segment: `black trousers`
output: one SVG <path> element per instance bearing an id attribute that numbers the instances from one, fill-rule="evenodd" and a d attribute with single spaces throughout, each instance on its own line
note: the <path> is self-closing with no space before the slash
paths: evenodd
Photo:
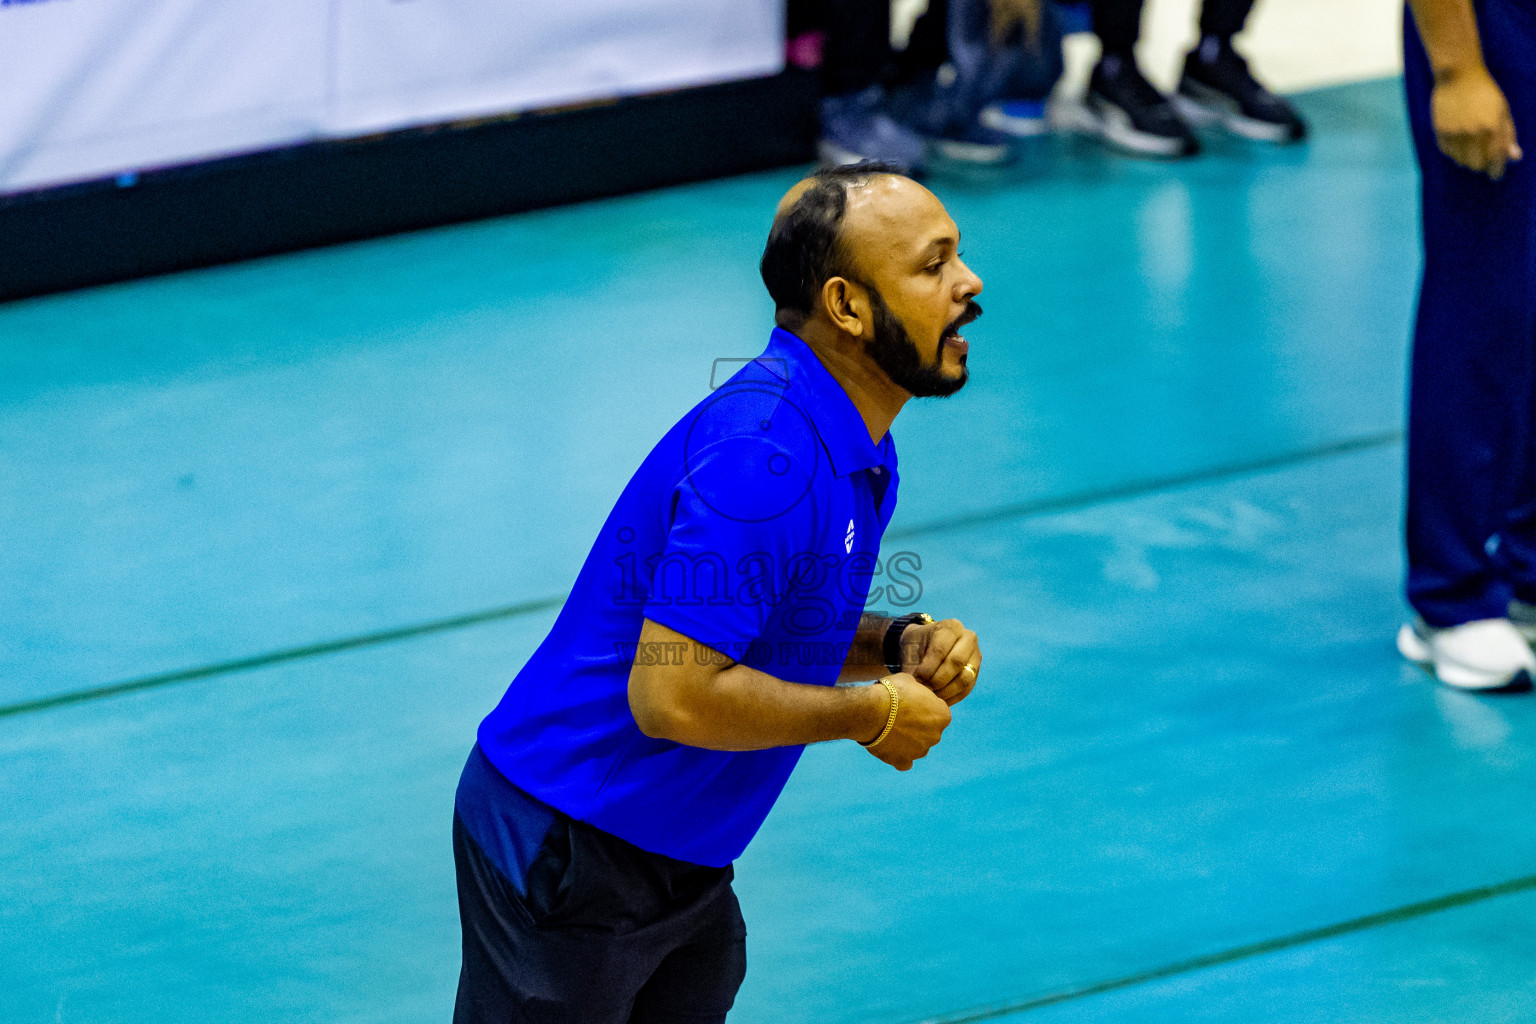
<path id="1" fill-rule="evenodd" d="M 463 940 L 463 963 L 454 1014 L 454 1024 L 722 1024 L 745 975 L 745 926 L 731 885 L 732 869 L 703 867 L 649 853 L 590 826 L 557 814 L 520 891 L 491 863 L 455 813 L 453 839 Z"/>
<path id="2" fill-rule="evenodd" d="M 1095 33 L 1100 37 L 1104 52 L 1126 56 L 1131 54 L 1138 38 L 1144 0 L 1089 0 Z M 1202 36 L 1230 37 L 1241 30 L 1256 0 L 1204 0 L 1200 18 L 1200 32 Z"/>

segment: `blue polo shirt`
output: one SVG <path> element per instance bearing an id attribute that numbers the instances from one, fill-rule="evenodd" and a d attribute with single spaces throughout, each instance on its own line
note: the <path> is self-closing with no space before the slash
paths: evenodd
<path id="1" fill-rule="evenodd" d="M 589 554 L 552 630 L 478 729 L 478 748 L 499 774 L 534 800 L 653 852 L 703 865 L 724 866 L 739 856 L 762 823 L 802 752 L 799 746 L 744 752 L 713 751 L 648 737 L 639 731 L 627 701 L 631 665 L 693 657 L 680 648 L 637 648 L 643 620 L 649 618 L 701 643 L 719 660 L 745 663 L 791 682 L 835 684 L 866 601 L 882 538 L 897 499 L 897 456 L 889 434 L 874 444 L 854 404 L 803 340 L 775 329 L 765 352 L 698 404 L 661 439 L 626 486 Z M 494 787 L 476 785 L 477 813 L 461 815 L 469 829 L 497 804 Z"/>

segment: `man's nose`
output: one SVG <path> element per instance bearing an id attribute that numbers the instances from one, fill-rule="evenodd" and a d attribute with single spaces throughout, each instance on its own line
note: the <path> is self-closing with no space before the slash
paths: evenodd
<path id="1" fill-rule="evenodd" d="M 962 300 L 973 297 L 981 293 L 984 287 L 983 282 L 962 260 L 961 265 L 965 272 L 958 283 L 959 290 L 959 296 Z"/>

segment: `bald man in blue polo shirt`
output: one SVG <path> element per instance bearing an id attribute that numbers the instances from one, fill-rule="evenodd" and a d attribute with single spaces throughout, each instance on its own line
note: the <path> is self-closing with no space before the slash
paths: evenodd
<path id="1" fill-rule="evenodd" d="M 897 458 L 888 427 L 909 398 L 952 395 L 966 383 L 968 346 L 958 330 L 979 315 L 982 283 L 959 257 L 959 231 L 933 193 L 884 166 L 824 169 L 794 187 L 779 206 L 760 265 L 778 323 L 765 352 L 701 402 L 660 440 L 619 497 L 550 633 L 482 724 L 457 792 L 453 834 L 464 948 L 455 1022 L 610 1024 L 723 1022 L 745 973 L 745 929 L 731 884 L 733 862 L 757 832 L 807 743 L 848 739 L 902 772 L 930 751 L 975 683 L 983 660 L 975 634 L 958 622 L 915 613 L 891 619 L 865 613 L 881 539 L 898 497 Z"/>

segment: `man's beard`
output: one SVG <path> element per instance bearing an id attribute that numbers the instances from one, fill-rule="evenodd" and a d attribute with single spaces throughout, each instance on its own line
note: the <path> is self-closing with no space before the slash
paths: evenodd
<path id="1" fill-rule="evenodd" d="M 900 320 L 885 303 L 879 292 L 873 286 L 865 286 L 869 294 L 873 318 L 873 336 L 866 344 L 866 350 L 876 364 L 894 383 L 916 397 L 947 397 L 959 391 L 969 381 L 965 355 L 961 357 L 961 374 L 956 377 L 945 376 L 943 365 L 943 344 L 942 339 L 933 364 L 926 363 Z M 981 306 L 968 299 L 966 311 L 945 329 L 945 337 L 957 331 L 959 327 L 981 315 Z"/>

